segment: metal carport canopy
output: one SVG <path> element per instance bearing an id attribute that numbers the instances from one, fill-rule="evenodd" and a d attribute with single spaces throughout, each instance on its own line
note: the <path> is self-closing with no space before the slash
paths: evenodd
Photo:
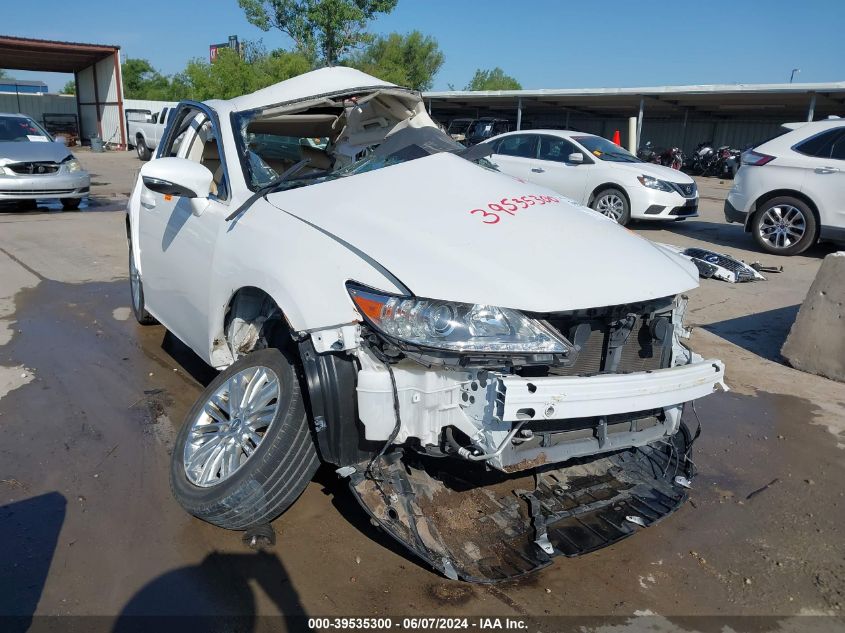
<path id="1" fill-rule="evenodd" d="M 426 102 L 443 113 L 470 108 L 483 108 L 490 111 L 515 111 L 520 107 L 534 111 L 567 110 L 595 116 L 637 116 L 641 103 L 648 116 L 675 115 L 687 112 L 729 117 L 774 117 L 803 120 L 810 114 L 820 117 L 845 114 L 845 82 L 823 83 L 763 84 L 736 84 L 570 89 L 551 89 L 496 91 L 444 91 L 423 93 Z"/>
<path id="2" fill-rule="evenodd" d="M 33 39 L 0 35 L 0 68 L 35 71 L 73 73 L 75 78 L 77 101 L 81 127 L 80 134 L 84 137 L 86 122 L 96 126 L 98 135 L 109 143 L 113 141 L 104 134 L 103 119 L 116 119 L 113 126 L 120 135 L 120 145 L 126 146 L 123 106 L 122 85 L 119 56 L 120 46 Z"/>

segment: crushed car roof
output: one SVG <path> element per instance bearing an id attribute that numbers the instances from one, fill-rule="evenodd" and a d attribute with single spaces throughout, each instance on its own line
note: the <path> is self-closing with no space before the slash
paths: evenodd
<path id="1" fill-rule="evenodd" d="M 379 79 L 356 69 L 338 66 L 315 70 L 272 85 L 250 94 L 235 98 L 226 102 L 234 110 L 243 111 L 310 98 L 317 96 L 361 89 L 380 88 L 396 88 L 396 85 Z"/>

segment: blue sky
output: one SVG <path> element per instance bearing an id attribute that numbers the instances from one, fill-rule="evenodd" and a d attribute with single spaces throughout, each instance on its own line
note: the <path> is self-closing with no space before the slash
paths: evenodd
<path id="1" fill-rule="evenodd" d="M 528 88 L 605 87 L 675 84 L 787 82 L 792 68 L 801 68 L 795 82 L 845 81 L 845 0 L 776 0 L 692 1 L 500 0 L 399 0 L 396 11 L 373 22 L 371 31 L 381 33 L 418 29 L 437 38 L 447 60 L 435 80 L 435 89 L 463 88 L 476 68 L 501 67 Z M 235 0 L 147 0 L 139 4 L 85 0 L 40 0 L 37 11 L 3 11 L 0 34 L 120 45 L 125 56 L 147 58 L 164 73 L 178 72 L 191 57 L 207 57 L 208 45 L 236 33 L 242 39 L 262 39 L 268 49 L 290 45 L 279 32 L 264 33 L 248 23 Z M 60 89 L 69 76 L 13 71 L 12 77 L 45 79 L 52 90 Z"/>

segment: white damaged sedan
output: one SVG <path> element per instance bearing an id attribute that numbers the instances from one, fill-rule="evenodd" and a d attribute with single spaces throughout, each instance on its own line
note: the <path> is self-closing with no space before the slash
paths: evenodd
<path id="1" fill-rule="evenodd" d="M 171 119 L 155 159 L 143 166 L 130 200 L 127 223 L 132 304 L 139 323 L 160 323 L 220 372 L 189 411 L 172 453 L 173 494 L 187 511 L 218 526 L 257 533 L 295 501 L 321 462 L 332 464 L 370 516 L 392 536 L 448 577 L 487 582 L 514 578 L 549 564 L 554 555 L 572 556 L 598 549 L 657 521 L 682 505 L 695 471 L 689 454 L 699 429 L 684 422 L 684 404 L 724 387 L 722 362 L 693 354 L 685 342 L 683 293 L 697 286 L 698 270 L 682 258 L 539 186 L 499 173 L 484 159 L 485 147 L 464 148 L 438 129 L 417 94 L 348 68 L 321 69 L 230 101 L 182 102 Z"/>

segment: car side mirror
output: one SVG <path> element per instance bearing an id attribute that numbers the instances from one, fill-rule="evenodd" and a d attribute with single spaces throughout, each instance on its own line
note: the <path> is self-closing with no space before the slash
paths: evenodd
<path id="1" fill-rule="evenodd" d="M 211 171 L 206 167 L 196 162 L 184 158 L 166 157 L 153 160 L 145 164 L 141 169 L 140 173 L 144 186 L 150 190 L 165 195 L 187 198 L 192 200 L 192 212 L 199 217 L 207 205 L 213 179 Z"/>
<path id="2" fill-rule="evenodd" d="M 583 164 L 585 161 L 583 153 L 579 152 L 575 152 L 568 155 L 568 162 L 574 164 Z"/>

